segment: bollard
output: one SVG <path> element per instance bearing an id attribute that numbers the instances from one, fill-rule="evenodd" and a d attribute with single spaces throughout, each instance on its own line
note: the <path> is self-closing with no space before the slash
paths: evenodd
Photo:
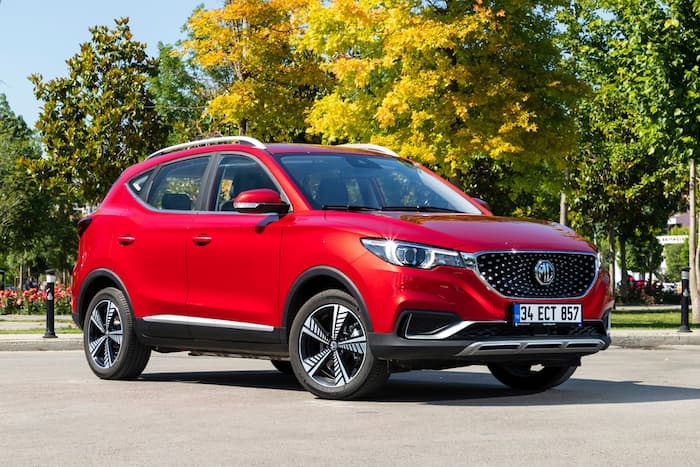
<path id="1" fill-rule="evenodd" d="M 681 282 L 682 286 L 681 309 L 681 325 L 678 332 L 691 332 L 689 325 L 689 273 L 690 267 L 682 267 L 681 270 Z"/>
<path id="2" fill-rule="evenodd" d="M 54 298 L 55 272 L 52 268 L 46 271 L 46 292 L 47 296 L 46 303 L 46 332 L 43 338 L 57 338 L 54 329 Z"/>

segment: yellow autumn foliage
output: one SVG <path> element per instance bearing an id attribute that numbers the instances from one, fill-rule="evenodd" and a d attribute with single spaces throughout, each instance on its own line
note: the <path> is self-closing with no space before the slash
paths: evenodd
<path id="1" fill-rule="evenodd" d="M 242 134 L 251 134 L 263 139 L 291 139 L 304 131 L 306 125 L 304 119 L 308 108 L 327 86 L 328 78 L 321 69 L 317 60 L 312 54 L 297 51 L 294 46 L 295 39 L 304 31 L 303 24 L 309 0 L 235 0 L 226 3 L 221 8 L 209 10 L 199 9 L 192 14 L 186 26 L 190 39 L 183 41 L 180 52 L 207 73 L 211 96 L 206 112 L 216 129 L 217 122 L 227 127 L 233 126 Z"/>
<path id="2" fill-rule="evenodd" d="M 523 164 L 536 164 L 546 160 L 556 165 L 572 145 L 572 123 L 565 111 L 566 103 L 577 91 L 575 79 L 556 67 L 558 53 L 548 40 L 529 42 L 523 28 L 534 28 L 528 33 L 546 35 L 537 27 L 547 27 L 532 20 L 533 1 L 477 1 L 427 2 L 416 0 L 336 0 L 328 2 L 318 1 L 309 3 L 306 31 L 299 37 L 298 46 L 325 58 L 324 68 L 336 79 L 331 94 L 315 102 L 307 118 L 310 133 L 321 136 L 325 142 L 364 141 L 388 145 L 402 154 L 435 164 L 450 172 L 464 165 L 470 154 L 488 154 L 494 158 L 507 158 Z"/>

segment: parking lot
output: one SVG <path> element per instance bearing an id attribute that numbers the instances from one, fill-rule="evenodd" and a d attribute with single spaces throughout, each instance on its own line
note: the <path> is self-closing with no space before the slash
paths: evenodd
<path id="1" fill-rule="evenodd" d="M 190 356 L 183 354 L 154 355 L 141 380 L 128 382 L 101 381 L 91 374 L 80 351 L 46 352 L 0 352 L 0 465 L 488 465 L 589 465 L 603 463 L 617 465 L 698 465 L 696 448 L 700 433 L 700 346 L 680 346 L 651 350 L 613 348 L 584 360 L 584 366 L 563 386 L 545 393 L 525 394 L 503 387 L 482 368 L 415 372 L 393 375 L 387 387 L 372 400 L 342 402 L 321 400 L 302 390 L 294 379 L 275 372 L 267 361 Z"/>

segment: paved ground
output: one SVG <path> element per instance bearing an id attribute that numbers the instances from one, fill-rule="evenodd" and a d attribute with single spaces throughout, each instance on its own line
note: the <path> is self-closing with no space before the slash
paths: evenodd
<path id="1" fill-rule="evenodd" d="M 82 348 L 82 334 L 65 333 L 66 328 L 76 328 L 70 316 L 62 315 L 56 316 L 55 323 L 55 331 L 58 337 L 57 339 L 45 339 L 46 319 L 44 315 L 0 315 L 0 331 L 15 331 L 37 329 L 37 333 L 27 334 L 0 334 L 0 351 L 57 350 L 74 350 Z M 694 325 L 694 332 L 688 333 L 680 333 L 673 329 L 657 330 L 624 330 L 614 329 L 611 334 L 614 345 L 629 348 L 652 348 L 665 345 L 700 345 L 700 326 Z"/>
<path id="2" fill-rule="evenodd" d="M 385 389 L 372 400 L 349 402 L 320 401 L 301 389 L 293 378 L 276 373 L 266 361 L 188 356 L 184 354 L 154 355 L 141 380 L 127 382 L 100 381 L 89 370 L 81 352 L 0 352 L 0 466 L 46 465 L 408 465 L 579 466 L 604 465 L 629 466 L 650 465 L 697 466 L 700 404 L 700 346 L 680 346 L 651 350 L 615 348 L 587 358 L 572 379 L 555 390 L 536 394 L 521 393 L 504 388 L 480 368 L 459 370 L 414 372 L 394 375 Z"/>

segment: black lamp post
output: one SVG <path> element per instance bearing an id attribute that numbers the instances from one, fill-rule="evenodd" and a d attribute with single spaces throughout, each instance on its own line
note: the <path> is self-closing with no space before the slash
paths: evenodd
<path id="1" fill-rule="evenodd" d="M 689 273 L 690 267 L 682 267 L 681 270 L 682 297 L 681 298 L 681 325 L 678 332 L 691 332 L 689 325 Z M 697 303 L 693 305 L 698 306 Z"/>
<path id="2" fill-rule="evenodd" d="M 54 327 L 54 287 L 56 278 L 54 269 L 50 269 L 46 271 L 46 292 L 47 296 L 46 303 L 46 332 L 43 338 L 56 338 Z"/>

